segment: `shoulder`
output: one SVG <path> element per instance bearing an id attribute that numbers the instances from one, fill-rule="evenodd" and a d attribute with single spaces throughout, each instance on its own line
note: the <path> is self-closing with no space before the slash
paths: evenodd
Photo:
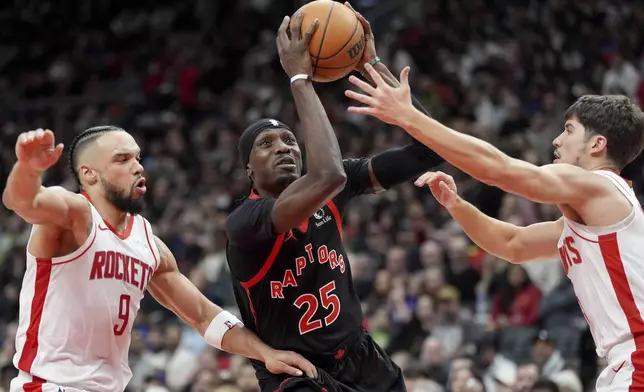
<path id="1" fill-rule="evenodd" d="M 254 199 L 248 198 L 229 215 L 226 221 L 225 229 L 229 242 L 238 243 L 252 239 L 259 233 L 266 234 L 272 232 L 272 224 L 271 217 L 276 198 L 260 198 Z"/>

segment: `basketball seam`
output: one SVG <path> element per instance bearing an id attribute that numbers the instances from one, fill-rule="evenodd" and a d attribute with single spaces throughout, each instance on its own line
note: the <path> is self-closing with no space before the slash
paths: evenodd
<path id="1" fill-rule="evenodd" d="M 329 56 L 323 58 L 319 57 L 315 57 L 319 60 L 324 60 L 332 58 L 344 50 L 346 46 L 350 43 L 354 36 L 357 30 L 358 30 L 359 21 L 356 17 L 356 23 L 354 29 L 346 42 L 342 45 L 338 51 Z"/>
<path id="2" fill-rule="evenodd" d="M 353 62 L 344 66 L 332 66 L 334 67 L 326 66 L 320 66 L 316 68 L 320 69 L 325 69 L 327 70 L 342 69 L 356 64 L 360 61 L 360 57 Z"/>
<path id="3" fill-rule="evenodd" d="M 313 71 L 313 75 L 315 75 L 318 67 L 319 60 L 318 56 L 320 55 L 322 49 L 326 34 L 329 24 L 332 12 L 335 5 L 335 2 L 333 2 L 329 10 L 326 20 L 325 27 L 320 43 L 316 57 L 316 60 Z"/>

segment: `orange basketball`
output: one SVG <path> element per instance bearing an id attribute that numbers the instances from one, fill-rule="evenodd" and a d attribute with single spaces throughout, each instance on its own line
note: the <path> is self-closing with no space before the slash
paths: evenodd
<path id="1" fill-rule="evenodd" d="M 363 28 L 353 11 L 342 3 L 330 0 L 315 0 L 299 8 L 303 13 L 303 17 L 301 30 L 303 35 L 307 30 L 315 18 L 319 19 L 319 25 L 310 42 L 310 52 L 313 63 L 313 79 L 317 82 L 330 82 L 343 78 L 351 72 L 362 58 L 365 45 L 365 41 Z M 292 17 L 290 22 L 292 27 L 296 19 Z"/>

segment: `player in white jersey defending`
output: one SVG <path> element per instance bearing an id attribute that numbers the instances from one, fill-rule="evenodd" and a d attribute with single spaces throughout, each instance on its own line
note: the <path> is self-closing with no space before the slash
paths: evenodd
<path id="1" fill-rule="evenodd" d="M 153 234 L 149 222 L 140 215 L 146 190 L 143 168 L 139 162 L 140 149 L 132 136 L 120 128 L 107 126 L 87 129 L 73 141 L 69 151 L 70 166 L 84 193 L 76 194 L 59 187 L 42 187 L 41 174 L 57 162 L 62 153 L 62 144 L 56 145 L 52 131 L 40 129 L 21 134 L 16 145 L 17 162 L 10 173 L 3 195 L 3 204 L 34 226 L 27 248 L 27 267 L 20 296 L 19 326 L 16 339 L 17 353 L 13 359 L 20 375 L 11 382 L 11 391 L 79 391 L 108 392 L 123 391 L 132 376 L 127 362 L 131 330 L 145 290 L 202 335 L 208 343 L 223 350 L 265 362 L 271 372 L 301 375 L 303 370 L 310 376 L 315 376 L 314 366 L 296 353 L 275 350 L 265 345 L 232 315 L 211 302 L 179 271 L 174 257 L 166 245 Z"/>
<path id="2" fill-rule="evenodd" d="M 555 149 L 554 164 L 539 167 L 506 155 L 490 144 L 448 128 L 414 109 L 409 95 L 408 66 L 401 74 L 401 87 L 393 88 L 383 82 L 368 64 L 366 68 L 376 82 L 374 87 L 352 77 L 350 81 L 369 95 L 348 91 L 346 95 L 368 106 L 349 108 L 351 112 L 369 114 L 389 123 L 399 126 L 461 170 L 485 183 L 537 202 L 556 204 L 564 216 L 560 220 L 520 227 L 491 218 L 456 196 L 456 186 L 451 178 L 442 173 L 429 173 L 417 179 L 416 186 L 428 184 L 434 194 L 460 224 L 471 239 L 486 251 L 511 262 L 518 263 L 560 256 L 565 272 L 572 282 L 581 307 L 587 319 L 600 356 L 606 356 L 609 364 L 597 380 L 597 391 L 644 390 L 644 213 L 628 182 L 617 174 L 639 155 L 644 147 L 644 113 L 624 96 L 583 96 L 566 111 L 564 130 L 553 142 Z"/>

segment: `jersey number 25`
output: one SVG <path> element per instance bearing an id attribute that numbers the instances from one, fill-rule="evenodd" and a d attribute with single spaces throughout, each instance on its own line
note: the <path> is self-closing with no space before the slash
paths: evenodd
<path id="1" fill-rule="evenodd" d="M 313 294 L 302 294 L 295 300 L 294 305 L 299 309 L 306 305 L 307 307 L 299 322 L 299 328 L 300 336 L 323 327 L 323 323 L 321 319 L 312 320 L 318 309 L 320 303 L 324 309 L 328 310 L 331 308 L 330 313 L 324 317 L 324 326 L 328 326 L 334 323 L 337 319 L 340 313 L 340 309 L 341 305 L 338 296 L 332 293 L 336 288 L 335 281 L 331 281 L 319 289 L 320 302 Z"/>

